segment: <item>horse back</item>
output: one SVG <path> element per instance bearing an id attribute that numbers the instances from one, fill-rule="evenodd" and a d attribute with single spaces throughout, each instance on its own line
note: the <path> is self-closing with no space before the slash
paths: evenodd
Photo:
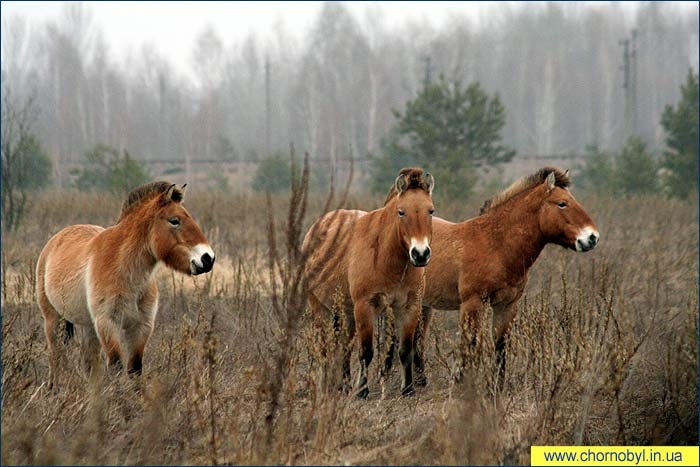
<path id="1" fill-rule="evenodd" d="M 40 255 L 37 264 L 37 274 L 39 289 L 39 293 L 43 293 L 59 314 L 66 319 L 77 324 L 90 324 L 90 318 L 87 306 L 85 275 L 89 258 L 89 244 L 104 228 L 93 225 L 74 225 L 63 229 L 56 234 L 47 242 Z"/>

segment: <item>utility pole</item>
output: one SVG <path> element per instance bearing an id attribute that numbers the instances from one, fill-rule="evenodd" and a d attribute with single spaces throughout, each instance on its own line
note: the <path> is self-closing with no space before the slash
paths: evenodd
<path id="1" fill-rule="evenodd" d="M 424 86 L 426 86 L 431 83 L 431 57 L 427 55 L 427 56 L 422 57 L 425 64 L 425 69 Z"/>
<path id="2" fill-rule="evenodd" d="M 625 121 L 625 139 L 637 134 L 637 97 L 636 93 L 637 83 L 637 49 L 636 45 L 637 29 L 632 30 L 631 38 L 626 38 L 619 41 L 623 48 L 623 88 L 625 91 L 624 115 Z"/>
<path id="3" fill-rule="evenodd" d="M 270 151 L 271 129 L 271 115 L 270 82 L 270 69 L 269 56 L 266 55 L 265 64 L 265 155 L 269 157 Z"/>

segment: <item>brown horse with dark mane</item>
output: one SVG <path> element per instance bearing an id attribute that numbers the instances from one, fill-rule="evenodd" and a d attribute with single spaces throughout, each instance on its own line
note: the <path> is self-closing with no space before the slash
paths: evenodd
<path id="1" fill-rule="evenodd" d="M 417 334 L 424 340 L 433 308 L 444 309 L 459 309 L 462 319 L 466 319 L 468 328 L 475 332 L 485 305 L 489 303 L 493 311 L 493 332 L 501 382 L 505 371 L 505 344 L 517 310 L 517 304 L 526 286 L 528 272 L 546 245 L 552 243 L 579 252 L 591 251 L 599 241 L 599 233 L 593 220 L 569 191 L 570 179 L 568 172 L 551 167 L 544 167 L 535 173 L 521 178 L 504 191 L 485 202 L 478 217 L 459 223 L 454 223 L 435 217 L 433 224 L 433 245 L 435 252 L 427 269 L 426 290 L 423 298 L 422 327 Z M 416 384 L 425 385 L 423 345 L 416 345 L 415 363 L 416 369 Z"/>
<path id="2" fill-rule="evenodd" d="M 413 373 L 414 336 L 420 317 L 420 295 L 424 285 L 425 268 L 431 257 L 432 192 L 434 185 L 433 177 L 417 168 L 405 168 L 399 173 L 383 207 L 368 213 L 356 210 L 338 210 L 327 213 L 314 224 L 305 236 L 303 248 L 308 256 L 306 267 L 310 306 L 316 316 L 330 315 L 332 309 L 345 314 L 349 340 L 357 333 L 359 348 L 360 369 L 356 386 L 358 396 L 364 398 L 368 396 L 367 369 L 373 357 L 374 316 L 389 307 L 395 311 L 400 335 L 399 355 L 403 368 L 401 394 L 414 394 Z M 344 377 L 350 377 L 350 353 L 344 355 Z"/>
<path id="3" fill-rule="evenodd" d="M 66 319 L 66 339 L 73 335 L 73 323 L 84 326 L 84 357 L 88 370 L 98 361 L 100 345 L 110 364 L 124 364 L 129 373 L 141 373 L 144 349 L 152 332 L 157 310 L 158 294 L 154 273 L 155 267 L 159 263 L 186 274 L 197 275 L 211 270 L 215 259 L 213 252 L 200 228 L 182 204 L 185 186 L 179 187 L 171 183 L 159 181 L 146 184 L 133 190 L 124 203 L 116 225 L 106 228 L 94 225 L 74 225 L 63 229 L 50 239 L 40 254 L 37 265 L 38 302 L 44 318 L 44 325 L 50 356 L 50 387 L 56 383 L 56 340 L 55 331 L 60 318 Z"/>

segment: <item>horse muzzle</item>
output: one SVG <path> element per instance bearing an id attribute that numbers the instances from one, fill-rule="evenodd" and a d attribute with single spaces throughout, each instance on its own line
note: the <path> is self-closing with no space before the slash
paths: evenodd
<path id="1" fill-rule="evenodd" d="M 424 249 L 417 246 L 411 247 L 409 253 L 410 261 L 413 266 L 418 267 L 423 267 L 427 266 L 431 256 L 431 250 L 429 246 L 425 245 Z"/>
<path id="2" fill-rule="evenodd" d="M 212 270 L 215 259 L 214 251 L 207 245 L 201 245 L 201 244 L 194 247 L 190 262 L 190 271 L 192 275 L 197 275 L 206 273 Z"/>
<path id="3" fill-rule="evenodd" d="M 599 240 L 600 236 L 598 231 L 590 227 L 585 227 L 577 237 L 575 244 L 575 248 L 577 252 L 584 252 L 592 250 L 597 244 Z"/>

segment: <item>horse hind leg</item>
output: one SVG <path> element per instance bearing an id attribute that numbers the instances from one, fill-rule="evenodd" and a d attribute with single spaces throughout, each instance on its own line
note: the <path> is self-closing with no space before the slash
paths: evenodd
<path id="1" fill-rule="evenodd" d="M 356 393 L 357 397 L 365 399 L 369 394 L 367 374 L 368 368 L 373 358 L 373 308 L 368 304 L 360 303 L 355 304 L 355 322 L 358 339 L 360 367 L 358 373 L 358 377 L 356 385 Z"/>
<path id="2" fill-rule="evenodd" d="M 43 288 L 43 283 L 39 283 L 38 302 L 44 321 L 44 329 L 47 340 L 49 356 L 49 388 L 54 388 L 57 380 L 57 366 L 58 352 L 56 331 L 60 318 L 60 316 L 48 299 Z"/>
<path id="3" fill-rule="evenodd" d="M 380 355 L 384 355 L 384 360 L 383 365 L 380 371 L 380 378 L 384 378 L 389 374 L 393 364 L 394 355 L 397 342 L 397 334 L 395 330 L 395 320 L 393 316 L 393 312 L 390 308 L 386 308 L 385 313 L 380 314 L 378 318 L 378 348 Z"/>
<path id="4" fill-rule="evenodd" d="M 351 306 L 347 306 L 343 312 L 345 319 L 344 326 L 345 330 L 344 339 L 342 336 L 340 342 L 345 344 L 345 348 L 343 349 L 342 362 L 342 376 L 340 388 L 344 393 L 349 393 L 352 387 L 351 380 L 351 359 L 353 348 L 353 339 L 355 335 L 355 322 L 353 314 L 353 310 Z"/>
<path id="5" fill-rule="evenodd" d="M 415 394 L 415 387 L 413 377 L 413 368 L 415 351 L 414 346 L 414 341 L 418 318 L 412 319 L 406 316 L 406 321 L 402 324 L 401 329 L 399 352 L 399 356 L 403 370 L 402 375 L 401 396 L 409 396 Z"/>
<path id="6" fill-rule="evenodd" d="M 421 311 L 421 320 L 415 334 L 414 345 L 414 369 L 415 373 L 414 378 L 414 382 L 416 386 L 425 387 L 427 384 L 427 378 L 425 375 L 425 356 L 427 341 L 428 326 L 432 315 L 432 307 L 423 304 Z"/>
<path id="7" fill-rule="evenodd" d="M 499 391 L 503 390 L 505 378 L 506 366 L 506 356 L 507 336 L 503 335 L 496 340 L 495 347 L 497 374 L 496 386 Z"/>

